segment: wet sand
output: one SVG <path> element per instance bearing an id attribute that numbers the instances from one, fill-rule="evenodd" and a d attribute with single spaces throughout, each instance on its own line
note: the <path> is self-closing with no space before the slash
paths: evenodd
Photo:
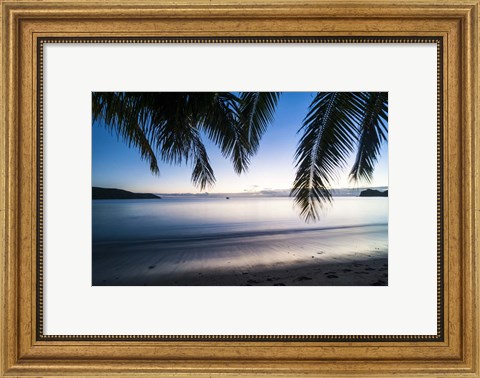
<path id="1" fill-rule="evenodd" d="M 98 243 L 93 245 L 93 270 L 92 285 L 98 286 L 266 286 L 388 286 L 387 225 L 367 225 L 361 226 L 287 232 L 270 232 L 266 234 L 254 234 L 250 233 L 203 239 L 188 239 L 141 241 Z"/>

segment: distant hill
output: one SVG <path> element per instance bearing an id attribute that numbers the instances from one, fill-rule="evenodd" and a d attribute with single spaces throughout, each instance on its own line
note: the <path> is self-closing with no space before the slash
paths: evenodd
<path id="1" fill-rule="evenodd" d="M 362 190 L 359 196 L 362 197 L 388 197 L 388 190 L 382 191 L 370 189 Z"/>
<path id="2" fill-rule="evenodd" d="M 92 187 L 92 200 L 101 199 L 103 200 L 108 199 L 161 199 L 161 197 L 150 193 L 135 193 L 119 189 L 109 188 Z"/>
<path id="3" fill-rule="evenodd" d="M 223 198 L 227 197 L 234 198 L 243 198 L 266 197 L 290 197 L 291 189 L 266 189 L 251 191 L 246 189 L 242 192 L 229 192 L 209 193 L 205 192 L 197 193 L 155 193 L 163 198 Z M 361 191 L 363 191 L 367 189 L 366 187 L 356 187 L 352 188 L 335 188 L 330 190 L 333 197 L 358 197 Z M 375 190 L 382 192 L 388 190 L 388 186 L 378 186 L 376 187 L 369 187 L 368 189 Z"/>

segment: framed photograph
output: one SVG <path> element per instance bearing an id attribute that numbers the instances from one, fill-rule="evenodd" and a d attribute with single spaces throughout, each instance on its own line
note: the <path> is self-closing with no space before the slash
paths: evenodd
<path id="1" fill-rule="evenodd" d="M 1 191 L 1 376 L 200 376 L 204 375 L 345 376 L 479 376 L 477 224 L 479 176 L 474 162 L 478 160 L 478 1 L 421 2 L 347 2 L 175 1 L 45 2 L 2 1 L 2 49 Z"/>
<path id="2" fill-rule="evenodd" d="M 388 180 L 388 92 L 93 92 L 92 97 L 93 128 L 92 137 L 92 286 L 386 286 L 388 281 Z M 339 177 L 350 155 L 354 154 L 349 175 Z M 140 151 L 136 160 L 129 153 L 132 146 Z M 135 187 L 156 193 L 127 192 Z M 364 188 L 357 187 L 362 180 L 370 185 Z M 169 164 L 160 171 L 159 160 Z M 234 168 L 225 167 L 226 160 L 230 160 Z M 218 152 L 210 152 L 215 146 L 220 148 Z M 146 171 L 142 156 L 150 168 Z M 215 175 L 214 166 L 222 170 Z M 292 176 L 292 165 L 297 168 Z"/>

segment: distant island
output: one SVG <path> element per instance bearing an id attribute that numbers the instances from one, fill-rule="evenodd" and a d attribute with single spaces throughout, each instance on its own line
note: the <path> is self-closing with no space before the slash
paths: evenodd
<path id="1" fill-rule="evenodd" d="M 362 197 L 388 197 L 388 190 L 382 191 L 371 189 L 362 190 L 359 196 Z"/>
<path id="2" fill-rule="evenodd" d="M 161 199 L 161 197 L 150 193 L 135 193 L 124 190 L 111 188 L 92 187 L 92 199 L 95 200 L 121 199 Z"/>

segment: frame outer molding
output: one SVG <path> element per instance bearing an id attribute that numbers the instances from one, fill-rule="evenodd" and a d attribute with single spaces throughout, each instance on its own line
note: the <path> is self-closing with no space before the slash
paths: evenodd
<path id="1" fill-rule="evenodd" d="M 0 122 L 0 188 L 1 303 L 1 376 L 46 375 L 165 374 L 271 374 L 286 375 L 312 374 L 320 376 L 345 375 L 424 375 L 478 377 L 480 361 L 479 344 L 479 322 L 478 227 L 480 206 L 479 137 L 478 21 L 479 1 L 406 1 L 398 4 L 392 0 L 376 0 L 374 4 L 361 1 L 336 1 L 327 3 L 314 0 L 298 3 L 291 0 L 270 2 L 254 0 L 242 1 L 169 1 L 163 2 L 135 0 L 131 2 L 118 0 L 14 1 L 1 2 L 2 40 L 2 116 Z M 302 36 L 441 36 L 444 40 L 444 149 L 445 237 L 445 303 L 444 318 L 445 340 L 441 342 L 360 342 L 356 343 L 334 342 L 194 342 L 48 341 L 37 341 L 35 317 L 36 263 L 34 253 L 36 242 L 36 83 L 36 41 L 40 36 L 90 36 Z"/>

